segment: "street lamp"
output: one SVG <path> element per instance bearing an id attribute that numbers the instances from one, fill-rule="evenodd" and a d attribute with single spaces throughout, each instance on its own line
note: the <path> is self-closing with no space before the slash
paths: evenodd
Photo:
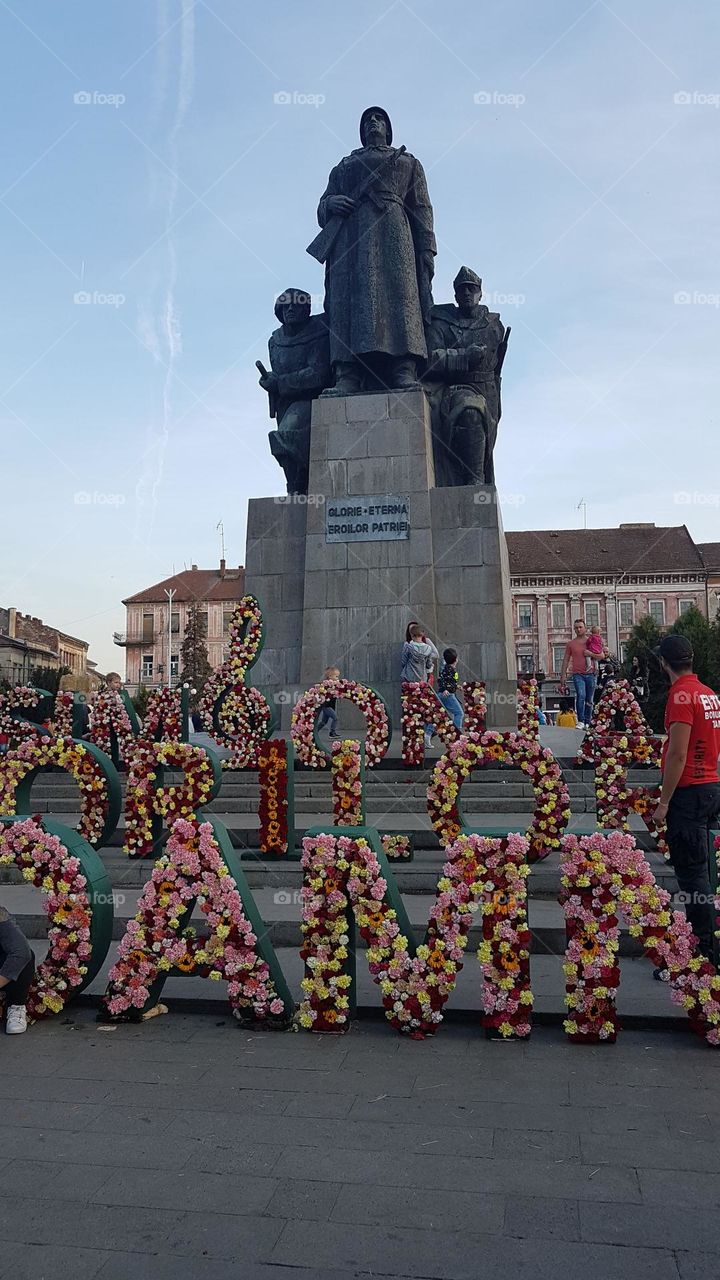
<path id="1" fill-rule="evenodd" d="M 172 688 L 172 657 L 171 653 L 172 647 L 172 603 L 173 599 L 176 594 L 176 589 L 172 588 L 170 589 L 166 588 L 165 593 L 168 599 L 168 645 L 167 649 L 168 667 L 168 687 Z"/>

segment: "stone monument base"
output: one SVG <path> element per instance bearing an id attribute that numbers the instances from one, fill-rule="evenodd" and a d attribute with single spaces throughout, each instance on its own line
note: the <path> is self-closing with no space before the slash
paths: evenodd
<path id="1" fill-rule="evenodd" d="M 326 666 L 338 666 L 342 675 L 372 685 L 389 702 L 396 734 L 400 727 L 400 653 L 408 622 L 417 620 L 440 650 L 449 645 L 458 650 L 460 678 L 487 681 L 489 728 L 516 728 L 516 675 L 507 550 L 494 486 L 435 488 L 429 405 L 424 391 L 320 398 L 312 408 L 309 496 L 257 499 L 249 502 L 246 559 L 246 590 L 257 595 L 265 610 L 267 645 L 252 672 L 252 683 L 263 688 L 279 709 L 282 727 L 287 728 L 294 698 L 322 678 Z M 396 515 L 398 498 L 407 508 L 406 518 Z M 354 728 L 343 710 L 341 726 Z"/>

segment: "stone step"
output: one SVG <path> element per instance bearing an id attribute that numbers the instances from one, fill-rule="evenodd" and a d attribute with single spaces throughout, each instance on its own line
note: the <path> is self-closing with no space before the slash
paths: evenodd
<path id="1" fill-rule="evenodd" d="M 669 1027 L 683 1031 L 687 1024 L 683 1011 L 672 1003 L 668 986 L 653 980 L 651 963 L 642 958 L 622 957 L 619 963 L 621 978 L 617 996 L 617 1011 L 625 1027 L 639 1026 L 657 1029 Z M 210 1010 L 219 1017 L 229 1017 L 226 983 L 183 976 L 168 978 L 160 998 L 169 1008 L 169 1016 Z M 532 953 L 530 969 L 534 1005 L 533 1012 L 538 1022 L 560 1023 L 567 1015 L 564 999 L 564 980 L 561 955 Z M 481 1037 L 482 975 L 472 953 L 468 948 L 463 967 L 457 976 L 456 986 L 445 1008 L 446 1022 L 461 1018 L 477 1025 L 477 1034 Z M 359 1017 L 383 1018 L 380 990 L 369 974 L 364 958 L 360 957 L 356 972 L 356 999 Z M 118 944 L 113 942 L 105 963 L 90 987 L 70 1004 L 61 1016 L 72 1021 L 74 1008 L 89 1006 L 96 1008 L 107 985 L 109 971 L 115 960 Z M 304 972 L 303 963 L 296 948 L 276 947 L 276 954 L 291 993 L 298 1005 L 302 997 L 300 985 Z M 43 959 L 48 945 L 38 939 L 34 945 L 37 960 Z M 282 1034 L 272 1037 L 280 1062 L 283 1055 Z M 149 1035 L 161 1021 L 148 1024 Z M 389 1037 L 397 1034 L 388 1025 L 387 1032 Z M 443 1036 L 442 1024 L 437 1034 Z M 116 1034 L 122 1036 L 122 1026 Z"/>

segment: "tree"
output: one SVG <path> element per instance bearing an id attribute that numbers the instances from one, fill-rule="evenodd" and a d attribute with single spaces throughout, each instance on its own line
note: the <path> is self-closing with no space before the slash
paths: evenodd
<path id="1" fill-rule="evenodd" d="M 149 695 L 149 691 L 146 685 L 141 682 L 136 693 L 131 699 L 134 707 L 139 717 L 143 719 L 146 712 Z"/>
<path id="2" fill-rule="evenodd" d="M 213 672 L 209 661 L 206 641 L 207 629 L 207 618 L 197 603 L 190 606 L 186 628 L 180 651 L 180 665 L 179 684 L 188 683 L 199 697 L 207 680 Z"/>
<path id="3" fill-rule="evenodd" d="M 679 617 L 668 631 L 663 632 L 650 617 L 642 617 L 633 629 L 627 643 L 627 660 L 624 674 L 629 674 L 632 658 L 637 657 L 642 669 L 647 672 L 649 691 L 647 696 L 642 702 L 642 708 L 651 727 L 656 732 L 662 732 L 664 727 L 664 712 L 669 684 L 652 651 L 659 644 L 663 634 L 682 634 L 691 642 L 694 655 L 693 668 L 699 679 L 716 691 L 720 691 L 720 619 L 711 624 L 697 608 L 693 607 Z"/>
<path id="4" fill-rule="evenodd" d="M 55 668 L 47 666 L 36 666 L 30 671 L 29 684 L 35 688 L 46 690 L 54 696 L 57 694 L 61 678 L 67 674 L 71 674 L 71 669 L 65 665 Z"/>

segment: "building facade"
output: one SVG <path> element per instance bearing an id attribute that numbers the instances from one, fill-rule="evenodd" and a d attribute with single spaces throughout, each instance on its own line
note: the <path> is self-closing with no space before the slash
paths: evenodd
<path id="1" fill-rule="evenodd" d="M 61 631 L 45 623 L 39 618 L 24 614 L 13 607 L 0 609 L 0 677 L 14 685 L 27 683 L 34 668 L 40 666 L 54 668 L 67 667 L 73 675 L 84 676 L 88 670 L 88 643 Z"/>
<path id="2" fill-rule="evenodd" d="M 700 543 L 698 547 L 707 571 L 707 609 L 708 617 L 712 622 L 716 619 L 720 610 L 720 542 Z"/>
<path id="3" fill-rule="evenodd" d="M 581 617 L 589 628 L 597 624 L 610 651 L 623 661 L 629 633 L 642 616 L 651 616 L 662 627 L 670 627 L 682 613 L 695 606 L 708 617 L 709 572 L 698 547 L 684 526 L 660 528 L 652 524 L 622 524 L 617 529 L 508 532 L 508 542 L 516 651 L 519 673 L 543 671 L 550 677 L 559 675 L 566 643 L 573 633 L 573 623 Z"/>
<path id="4" fill-rule="evenodd" d="M 126 632 L 114 634 L 115 643 L 125 649 L 125 685 L 132 694 L 142 683 L 150 688 L 174 683 L 179 676 L 180 650 L 184 638 L 191 606 L 197 603 L 205 620 L 208 655 L 211 666 L 216 670 L 227 657 L 229 625 L 235 607 L 244 594 L 244 568 L 228 568 L 223 560 L 218 569 L 200 569 L 195 565 L 125 599 L 126 615 Z"/>

